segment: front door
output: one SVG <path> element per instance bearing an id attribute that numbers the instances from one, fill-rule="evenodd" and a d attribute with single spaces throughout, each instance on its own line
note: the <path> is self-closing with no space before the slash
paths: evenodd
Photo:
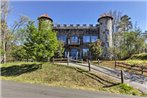
<path id="1" fill-rule="evenodd" d="M 70 56 L 72 59 L 76 59 L 78 56 L 78 49 L 74 48 L 73 49 L 72 48 L 70 52 Z"/>

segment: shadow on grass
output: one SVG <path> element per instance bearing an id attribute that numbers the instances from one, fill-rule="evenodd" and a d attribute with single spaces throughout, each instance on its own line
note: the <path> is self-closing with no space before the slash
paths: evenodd
<path id="1" fill-rule="evenodd" d="M 86 71 L 79 68 L 76 68 L 77 71 L 84 74 L 89 77 L 104 85 L 103 87 L 112 87 L 120 84 L 121 83 L 116 83 L 115 81 L 115 83 L 108 80 L 109 79 L 103 79 L 106 77 L 103 78 L 99 77 L 99 76 L 89 72 L 90 71 Z"/>
<path id="2" fill-rule="evenodd" d="M 31 72 L 36 70 L 43 67 L 42 66 L 41 64 L 22 64 L 20 65 L 15 65 L 8 67 L 2 67 L 1 70 L 1 76 L 17 76 L 22 74 L 25 73 Z"/>
<path id="3" fill-rule="evenodd" d="M 111 87 L 115 86 L 120 84 L 121 83 L 115 82 L 110 82 L 112 81 L 104 77 L 103 78 L 95 74 L 91 73 L 90 72 L 77 67 L 68 66 L 64 66 L 59 64 L 55 64 L 58 66 L 72 69 L 77 71 L 78 72 L 83 74 L 91 78 L 92 79 L 96 80 L 97 82 L 102 84 L 104 88 Z"/>

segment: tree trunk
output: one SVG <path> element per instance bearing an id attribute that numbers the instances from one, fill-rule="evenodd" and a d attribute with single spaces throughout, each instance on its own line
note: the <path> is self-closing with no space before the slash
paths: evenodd
<path id="1" fill-rule="evenodd" d="M 6 48 L 5 37 L 5 33 L 6 31 L 4 26 L 4 31 L 2 32 L 4 32 L 2 36 L 2 46 L 3 52 L 2 59 L 1 63 L 6 63 Z"/>
<path id="2" fill-rule="evenodd" d="M 3 58 L 5 64 L 6 62 L 6 45 L 4 40 L 4 44 L 3 47 L 4 51 Z"/>
<path id="3" fill-rule="evenodd" d="M 9 0 L 1 0 L 1 27 L 2 41 L 2 47 L 1 47 L 3 51 L 2 59 L 2 63 L 5 63 L 6 61 L 6 36 L 7 30 L 8 28 L 6 27 L 8 27 L 6 22 L 7 18 L 7 15 L 9 11 Z"/>

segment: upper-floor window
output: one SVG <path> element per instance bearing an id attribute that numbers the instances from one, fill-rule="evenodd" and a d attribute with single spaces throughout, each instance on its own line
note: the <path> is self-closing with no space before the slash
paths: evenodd
<path id="1" fill-rule="evenodd" d="M 65 35 L 58 35 L 58 40 L 63 41 L 65 44 L 66 42 L 67 36 Z"/>
<path id="2" fill-rule="evenodd" d="M 97 36 L 91 36 L 91 42 L 96 42 L 98 38 Z"/>
<path id="3" fill-rule="evenodd" d="M 90 36 L 83 36 L 83 42 L 86 43 L 90 42 Z"/>
<path id="4" fill-rule="evenodd" d="M 71 42 L 74 43 L 78 43 L 78 36 L 74 35 L 71 37 Z"/>
<path id="5" fill-rule="evenodd" d="M 97 41 L 98 37 L 99 36 L 92 35 L 94 36 L 83 36 L 83 42 L 86 43 L 93 42 Z"/>

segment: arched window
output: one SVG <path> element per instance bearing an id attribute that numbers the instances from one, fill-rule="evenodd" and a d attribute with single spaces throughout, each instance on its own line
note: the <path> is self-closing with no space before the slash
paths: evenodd
<path id="1" fill-rule="evenodd" d="M 67 36 L 65 35 L 63 35 L 59 34 L 57 38 L 59 39 L 57 40 L 64 41 L 62 42 L 66 43 Z"/>
<path id="2" fill-rule="evenodd" d="M 78 43 L 78 36 L 77 35 L 73 35 L 71 38 L 71 43 Z"/>

